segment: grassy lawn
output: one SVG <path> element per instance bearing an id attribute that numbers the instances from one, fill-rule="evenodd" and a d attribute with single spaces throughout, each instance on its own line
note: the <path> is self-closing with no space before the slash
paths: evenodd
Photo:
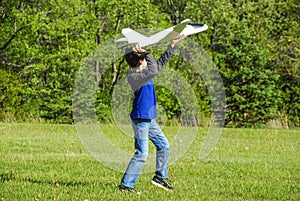
<path id="1" fill-rule="evenodd" d="M 136 187 L 142 194 L 123 193 L 118 191 L 117 188 L 123 173 L 106 167 L 89 155 L 80 141 L 74 126 L 68 125 L 20 124 L 7 124 L 1 123 L 0 128 L 0 200 L 87 200 L 91 201 L 108 200 L 155 200 L 162 201 L 171 200 L 186 201 L 201 200 L 300 200 L 300 130 L 256 129 L 224 129 L 221 138 L 211 154 L 204 160 L 199 160 L 199 154 L 207 129 L 200 129 L 193 143 L 183 157 L 170 167 L 170 180 L 176 189 L 173 193 L 158 189 L 150 183 L 153 173 L 143 174 L 139 177 Z M 130 153 L 134 151 L 132 147 L 132 138 L 122 134 L 119 129 L 111 125 L 104 125 L 103 128 L 113 143 Z M 172 139 L 172 128 L 164 128 L 165 134 Z M 150 148 L 153 152 L 153 144 Z"/>

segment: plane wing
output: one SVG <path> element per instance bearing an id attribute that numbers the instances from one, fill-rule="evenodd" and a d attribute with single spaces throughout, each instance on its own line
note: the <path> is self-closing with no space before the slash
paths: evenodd
<path id="1" fill-rule="evenodd" d="M 137 43 L 142 47 L 143 47 L 158 43 L 160 42 L 169 41 L 173 38 L 179 35 L 179 34 L 190 35 L 194 34 L 207 30 L 208 26 L 205 24 L 189 24 L 187 23 L 191 20 L 187 19 L 174 26 L 150 36 L 146 36 L 140 33 L 129 28 L 122 29 L 122 34 L 126 37 L 118 39 L 116 42 L 127 42 L 127 44 L 137 44 Z"/>
<path id="2" fill-rule="evenodd" d="M 162 31 L 150 36 L 146 36 L 135 31 L 129 28 L 122 29 L 122 33 L 125 37 L 120 40 L 120 39 L 116 42 L 126 41 L 126 39 L 129 44 L 135 44 L 137 43 L 141 46 L 139 47 L 143 47 L 161 42 L 168 40 L 170 40 L 178 35 L 183 31 L 186 26 L 189 20 L 184 20 L 179 24 Z"/>

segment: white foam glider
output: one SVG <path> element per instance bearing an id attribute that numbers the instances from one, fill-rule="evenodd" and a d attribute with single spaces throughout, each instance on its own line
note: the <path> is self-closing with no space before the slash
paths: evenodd
<path id="1" fill-rule="evenodd" d="M 150 36 L 146 36 L 140 33 L 129 28 L 122 29 L 122 33 L 124 36 L 124 38 L 120 38 L 115 42 L 124 42 L 128 43 L 125 46 L 129 44 L 139 44 L 140 47 L 143 47 L 158 43 L 160 42 L 169 41 L 180 34 L 183 34 L 187 36 L 190 35 L 198 33 L 204 31 L 208 29 L 208 26 L 205 24 L 189 24 L 187 23 L 191 20 L 187 19 L 174 26 L 157 33 Z"/>

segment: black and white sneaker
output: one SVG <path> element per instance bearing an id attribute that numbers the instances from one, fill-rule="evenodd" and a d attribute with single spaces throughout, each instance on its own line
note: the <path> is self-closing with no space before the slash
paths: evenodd
<path id="1" fill-rule="evenodd" d="M 167 179 L 159 178 L 158 176 L 154 176 L 151 182 L 153 184 L 158 187 L 163 188 L 163 189 L 168 191 L 172 191 L 175 189 L 169 184 Z"/>
<path id="2" fill-rule="evenodd" d="M 136 189 L 122 185 L 119 185 L 118 187 L 120 191 L 124 192 L 128 192 L 139 193 Z"/>

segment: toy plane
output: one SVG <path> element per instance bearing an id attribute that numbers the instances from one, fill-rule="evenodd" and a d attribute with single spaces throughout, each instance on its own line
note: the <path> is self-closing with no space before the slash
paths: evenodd
<path id="1" fill-rule="evenodd" d="M 150 36 L 147 36 L 140 33 L 129 28 L 126 28 L 122 29 L 122 33 L 124 37 L 117 40 L 116 42 L 124 42 L 128 44 L 122 46 L 126 46 L 129 44 L 139 44 L 140 47 L 143 47 L 158 43 L 160 42 L 169 41 L 180 34 L 186 35 L 186 36 L 198 33 L 204 31 L 208 29 L 208 26 L 205 24 L 191 24 L 187 23 L 191 20 L 187 19 L 174 26 L 157 33 Z"/>

